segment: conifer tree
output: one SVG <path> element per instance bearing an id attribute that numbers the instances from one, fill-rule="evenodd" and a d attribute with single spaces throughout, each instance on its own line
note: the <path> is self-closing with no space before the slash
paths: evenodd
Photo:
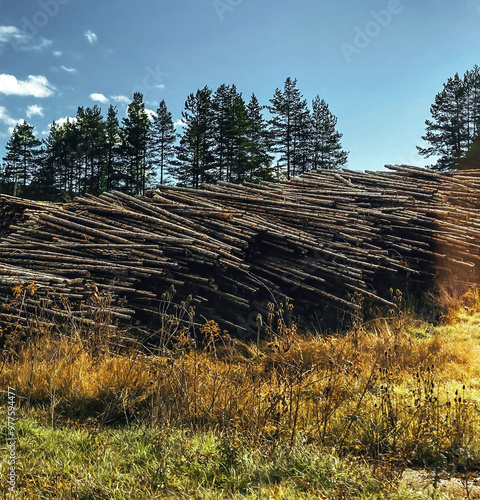
<path id="1" fill-rule="evenodd" d="M 269 110 L 273 117 L 270 122 L 271 128 L 271 135 L 273 142 L 274 152 L 280 154 L 278 164 L 286 168 L 286 174 L 287 180 L 298 174 L 298 150 L 300 143 L 300 136 L 302 132 L 302 126 L 305 121 L 308 114 L 307 103 L 296 86 L 298 80 L 288 77 L 285 82 L 283 91 L 277 88 L 274 93 L 274 97 L 270 100 L 271 104 Z"/>
<path id="2" fill-rule="evenodd" d="M 312 169 L 314 144 L 313 135 L 314 133 L 312 119 L 310 111 L 307 108 L 305 111 L 299 114 L 295 118 L 294 124 L 297 131 L 294 137 L 294 154 L 295 173 L 299 175 L 304 174 Z"/>
<path id="3" fill-rule="evenodd" d="M 252 95 L 246 109 L 247 121 L 247 135 L 246 166 L 245 171 L 247 179 L 252 182 L 257 182 L 261 180 L 274 181 L 272 165 L 271 167 L 272 158 L 269 152 L 269 141 L 266 121 L 262 114 L 262 108 L 255 94 Z"/>
<path id="4" fill-rule="evenodd" d="M 212 99 L 213 125 L 213 137 L 214 141 L 213 150 L 216 179 L 231 182 L 239 182 L 245 178 L 245 168 L 246 170 L 248 120 L 246 106 L 242 96 L 237 90 L 235 85 L 228 86 L 223 83 L 215 93 Z"/>
<path id="5" fill-rule="evenodd" d="M 457 167 L 459 169 L 480 169 L 480 132 L 473 141 L 469 149 L 464 158 L 461 159 Z"/>
<path id="6" fill-rule="evenodd" d="M 60 195 L 61 189 L 59 175 L 61 153 L 63 149 L 60 136 L 61 134 L 60 127 L 53 121 L 48 135 L 43 141 L 41 162 L 34 181 L 36 185 L 36 190 L 40 199 L 51 200 L 57 199 Z"/>
<path id="7" fill-rule="evenodd" d="M 227 180 L 228 176 L 228 165 L 227 165 L 230 149 L 231 132 L 233 125 L 232 100 L 232 88 L 222 83 L 218 88 L 212 98 L 212 117 L 214 125 L 213 131 L 214 143 L 213 151 L 214 159 L 214 165 L 216 172 L 216 179 L 222 181 Z"/>
<path id="8" fill-rule="evenodd" d="M 59 127 L 57 137 L 59 142 L 56 146 L 55 151 L 58 155 L 58 160 L 57 165 L 59 168 L 58 173 L 58 177 L 61 182 L 61 189 L 72 196 L 81 192 L 85 189 L 84 168 L 80 144 L 80 130 L 75 120 L 66 119 L 68 120 Z"/>
<path id="9" fill-rule="evenodd" d="M 117 115 L 117 110 L 115 106 L 110 105 L 107 114 L 104 127 L 105 131 L 105 170 L 104 177 L 105 189 L 110 192 L 115 189 L 120 189 L 121 185 L 121 173 L 120 169 L 121 163 L 121 137 L 119 123 Z"/>
<path id="10" fill-rule="evenodd" d="M 142 94 L 138 92 L 134 93 L 133 100 L 127 109 L 127 117 L 123 118 L 122 135 L 122 155 L 125 180 L 125 189 L 128 193 L 135 194 L 144 194 L 148 182 L 153 176 L 152 168 L 149 156 L 148 141 L 149 136 L 150 124 L 147 112 L 146 112 Z"/>
<path id="11" fill-rule="evenodd" d="M 238 183 L 242 182 L 248 178 L 249 172 L 247 161 L 248 149 L 248 133 L 249 121 L 245 102 L 241 94 L 237 92 L 235 86 L 232 86 L 233 90 L 232 97 L 232 126 L 230 132 L 230 142 L 231 144 L 228 165 L 228 181 Z"/>
<path id="12" fill-rule="evenodd" d="M 195 93 L 188 95 L 182 117 L 184 125 L 179 145 L 176 149 L 177 158 L 169 173 L 181 186 L 199 188 L 202 183 L 215 181 L 214 168 L 213 145 L 213 129 L 212 92 L 207 86 Z"/>
<path id="13" fill-rule="evenodd" d="M 465 73 L 463 79 L 466 95 L 466 108 L 467 130 L 468 142 L 470 146 L 476 139 L 480 130 L 480 67 L 476 64 L 473 69 Z"/>
<path id="14" fill-rule="evenodd" d="M 159 166 L 160 172 L 160 184 L 164 184 L 164 174 L 171 169 L 171 161 L 175 151 L 174 146 L 177 136 L 173 121 L 172 113 L 168 111 L 165 101 L 162 100 L 157 110 L 157 113 L 152 122 L 151 137 L 151 144 L 154 162 Z"/>
<path id="15" fill-rule="evenodd" d="M 245 172 L 247 168 L 247 134 L 249 125 L 246 106 L 242 96 L 237 90 L 235 85 L 228 86 L 223 83 L 215 93 L 212 100 L 214 143 L 213 151 L 216 179 L 231 182 L 239 182 L 245 178 Z"/>
<path id="16" fill-rule="evenodd" d="M 438 162 L 430 167 L 440 170 L 450 170 L 456 168 L 461 158 L 465 155 L 471 142 L 469 128 L 469 121 L 468 110 L 473 105 L 467 106 L 467 89 L 464 81 L 456 73 L 454 77 L 447 80 L 442 89 L 436 96 L 430 110 L 433 120 L 426 120 L 426 134 L 421 138 L 431 145 L 424 148 L 417 147 L 419 154 L 425 157 L 438 156 Z"/>
<path id="17" fill-rule="evenodd" d="M 321 168 L 330 169 L 336 169 L 344 166 L 347 161 L 348 153 L 342 149 L 341 141 L 342 135 L 336 130 L 337 119 L 330 111 L 327 103 L 317 95 L 312 102 L 312 111 L 311 132 L 313 152 L 312 165 L 313 169 Z"/>
<path id="18" fill-rule="evenodd" d="M 35 136 L 33 130 L 35 128 L 24 121 L 15 125 L 10 138 L 6 146 L 6 154 L 2 161 L 4 161 L 3 184 L 11 186 L 11 193 L 16 197 L 20 192 L 20 187 L 23 193 L 27 186 L 31 181 L 35 174 L 38 167 L 38 161 L 40 152 L 39 147 L 42 143 Z"/>
<path id="19" fill-rule="evenodd" d="M 106 146 L 105 127 L 100 108 L 96 104 L 93 108 L 89 107 L 85 108 L 81 107 L 78 108 L 76 125 L 78 129 L 78 141 L 76 148 L 79 157 L 84 166 L 84 170 L 80 192 L 85 193 L 99 194 L 104 186 L 104 181 L 103 177 Z"/>

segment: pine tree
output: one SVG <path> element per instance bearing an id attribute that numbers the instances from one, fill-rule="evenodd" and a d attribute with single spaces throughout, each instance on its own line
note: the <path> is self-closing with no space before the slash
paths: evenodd
<path id="1" fill-rule="evenodd" d="M 11 136 L 6 146 L 6 154 L 3 159 L 5 166 L 3 176 L 3 184 L 10 185 L 14 196 L 18 196 L 20 185 L 23 193 L 34 176 L 38 168 L 38 163 L 40 151 L 38 147 L 42 144 L 35 136 L 33 130 L 35 128 L 24 121 L 15 125 Z"/>
<path id="2" fill-rule="evenodd" d="M 83 162 L 84 167 L 82 187 L 80 192 L 85 193 L 99 194 L 103 189 L 104 185 L 104 181 L 103 177 L 106 148 L 106 141 L 104 121 L 99 107 L 95 105 L 93 108 L 87 107 L 88 108 L 79 107 L 77 113 L 77 119 L 76 124 L 79 134 L 79 141 L 76 148 L 81 161 Z"/>
<path id="3" fill-rule="evenodd" d="M 58 129 L 56 138 L 59 140 L 54 151 L 58 154 L 58 160 L 57 165 L 59 168 L 58 177 L 61 182 L 61 190 L 67 192 L 69 196 L 73 196 L 85 190 L 84 165 L 82 153 L 82 148 L 80 147 L 81 137 L 80 129 L 75 120 L 68 120 Z"/>
<path id="4" fill-rule="evenodd" d="M 480 169 L 480 130 L 479 132 L 472 142 L 469 149 L 464 158 L 460 159 L 457 168 L 460 169 Z"/>
<path id="5" fill-rule="evenodd" d="M 227 180 L 230 182 L 240 183 L 247 179 L 249 175 L 249 170 L 247 161 L 248 153 L 248 137 L 249 121 L 245 102 L 241 94 L 237 92 L 235 86 L 232 86 L 232 126 L 230 130 L 230 143 L 229 160 L 227 164 L 228 168 L 228 175 Z"/>
<path id="6" fill-rule="evenodd" d="M 307 109 L 296 117 L 295 128 L 299 131 L 295 134 L 294 143 L 294 161 L 296 173 L 300 175 L 312 170 L 314 144 L 313 135 L 314 134 L 312 118 L 310 111 Z"/>
<path id="7" fill-rule="evenodd" d="M 246 165 L 245 172 L 248 180 L 252 182 L 258 182 L 262 180 L 270 181 L 274 181 L 273 170 L 271 164 L 272 158 L 269 152 L 269 143 L 267 125 L 262 113 L 262 108 L 255 94 L 252 95 L 246 109 L 246 114 L 248 122 L 247 127 Z"/>
<path id="8" fill-rule="evenodd" d="M 157 114 L 153 120 L 151 134 L 151 140 L 153 156 L 153 160 L 160 166 L 160 184 L 164 184 L 164 174 L 171 169 L 171 161 L 175 150 L 174 145 L 177 138 L 173 121 L 172 113 L 168 111 L 165 101 L 162 100 L 157 110 Z"/>
<path id="9" fill-rule="evenodd" d="M 3 191 L 13 195 L 17 196 L 19 192 L 19 183 L 21 167 L 21 155 L 20 142 L 18 139 L 18 135 L 14 133 L 15 128 L 6 146 L 6 155 L 3 159 L 2 181 Z"/>
<path id="10" fill-rule="evenodd" d="M 104 125 L 105 133 L 105 169 L 104 176 L 105 190 L 109 192 L 115 189 L 120 189 L 121 185 L 121 173 L 120 169 L 121 163 L 121 137 L 119 123 L 117 115 L 117 110 L 115 106 L 110 105 L 107 113 L 107 117 Z"/>
<path id="11" fill-rule="evenodd" d="M 475 65 L 473 69 L 465 73 L 463 79 L 466 95 L 466 113 L 468 142 L 470 146 L 477 137 L 480 130 L 480 69 L 478 65 Z"/>
<path id="12" fill-rule="evenodd" d="M 51 125 L 49 135 L 43 140 L 40 166 L 31 185 L 35 185 L 35 189 L 38 199 L 56 201 L 60 196 L 61 191 L 59 186 L 58 171 L 58 165 L 59 151 L 55 152 L 56 147 L 59 149 L 59 142 L 56 137 L 58 128 L 55 122 Z"/>
<path id="13" fill-rule="evenodd" d="M 442 90 L 435 96 L 435 100 L 430 109 L 432 120 L 426 120 L 426 134 L 421 138 L 431 145 L 425 148 L 417 147 L 419 154 L 427 158 L 434 156 L 440 156 L 437 162 L 432 168 L 440 170 L 450 170 L 456 168 L 460 159 L 465 155 L 470 144 L 469 122 L 467 100 L 467 91 L 465 83 L 456 72 L 454 77 L 447 80 Z"/>
<path id="14" fill-rule="evenodd" d="M 94 194 L 98 194 L 107 189 L 107 175 L 108 148 L 107 124 L 103 119 L 99 107 L 95 106 L 91 108 L 78 107 L 77 116 L 73 121 L 69 119 L 61 125 L 55 123 L 51 125 L 48 137 L 44 140 L 43 157 L 41 168 L 35 180 L 37 189 L 45 194 L 49 199 L 55 196 L 54 193 L 63 193 L 69 196 L 88 192 Z"/>
<path id="15" fill-rule="evenodd" d="M 66 186 L 62 184 L 61 174 L 63 171 L 63 156 L 66 152 L 64 147 L 63 134 L 64 127 L 59 126 L 53 121 L 48 135 L 42 142 L 42 151 L 40 164 L 34 179 L 31 184 L 35 186 L 35 192 L 38 198 L 44 200 L 52 200 L 54 201 L 59 199 L 62 191 L 66 191 Z"/>
<path id="16" fill-rule="evenodd" d="M 239 182 L 245 178 L 245 171 L 247 167 L 247 145 L 248 121 L 246 106 L 242 96 L 233 85 L 229 86 L 222 84 L 215 93 L 212 100 L 214 145 L 213 150 L 216 179 L 231 182 Z"/>
<path id="17" fill-rule="evenodd" d="M 213 131 L 214 143 L 213 151 L 214 163 L 214 167 L 216 171 L 216 179 L 222 181 L 228 180 L 228 172 L 227 159 L 229 155 L 229 145 L 233 118 L 232 113 L 232 91 L 230 86 L 223 84 L 218 87 L 212 99 L 212 118 L 214 125 Z"/>
<path id="18" fill-rule="evenodd" d="M 52 123 L 48 137 L 43 142 L 43 159 L 40 170 L 37 177 L 37 184 L 50 193 L 63 192 L 73 196 L 80 191 L 82 167 L 80 156 L 78 154 L 79 131 L 74 121 L 67 120 L 64 124 L 58 125 L 55 121 Z"/>
<path id="19" fill-rule="evenodd" d="M 215 181 L 213 149 L 213 145 L 212 92 L 208 87 L 204 88 L 188 96 L 182 116 L 184 126 L 179 145 L 176 149 L 177 158 L 169 173 L 180 186 L 199 188 L 202 183 Z"/>
<path id="20" fill-rule="evenodd" d="M 285 82 L 283 91 L 277 88 L 274 93 L 274 97 L 270 100 L 271 104 L 269 110 L 273 117 L 270 122 L 271 128 L 271 136 L 273 140 L 274 152 L 279 153 L 278 165 L 286 167 L 286 172 L 287 180 L 298 173 L 298 150 L 300 143 L 300 138 L 302 131 L 302 126 L 306 119 L 308 112 L 307 104 L 296 86 L 298 80 L 288 77 Z"/>
<path id="21" fill-rule="evenodd" d="M 127 117 L 123 119 L 122 134 L 122 155 L 124 163 L 125 188 L 128 193 L 135 194 L 144 194 L 149 180 L 153 177 L 152 166 L 148 154 L 149 154 L 148 143 L 150 124 L 141 93 L 137 92 L 134 94 L 132 103 L 127 107 Z"/>
<path id="22" fill-rule="evenodd" d="M 313 100 L 312 105 L 312 127 L 311 131 L 313 152 L 312 168 L 338 169 L 347 163 L 348 153 L 342 149 L 341 141 L 342 135 L 336 130 L 337 119 L 330 111 L 327 103 L 317 95 Z"/>
<path id="23" fill-rule="evenodd" d="M 0 165 L 0 193 L 6 194 L 12 192 L 9 188 L 9 184 L 7 180 L 9 176 L 8 171 L 6 164 L 3 161 Z"/>

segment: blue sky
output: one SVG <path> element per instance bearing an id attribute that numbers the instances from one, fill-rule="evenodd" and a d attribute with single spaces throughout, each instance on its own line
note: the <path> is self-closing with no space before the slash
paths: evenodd
<path id="1" fill-rule="evenodd" d="M 214 90 L 222 83 L 235 84 L 247 101 L 254 91 L 262 104 L 268 104 L 276 88 L 282 88 L 287 76 L 298 79 L 298 87 L 309 103 L 318 94 L 327 101 L 338 122 L 344 148 L 350 151 L 348 168 L 377 170 L 390 163 L 427 164 L 427 160 L 416 155 L 434 97 L 448 77 L 464 72 L 480 62 L 480 0 L 336 0 L 138 0 L 0 0 L 0 156 L 16 121 L 25 119 L 34 126 L 37 136 L 44 138 L 52 121 L 75 115 L 78 106 L 100 105 L 105 115 L 110 103 L 117 105 L 121 118 L 135 90 L 143 93 L 147 108 L 155 110 L 164 98 L 176 121 L 180 119 L 187 95 L 206 85 Z"/>

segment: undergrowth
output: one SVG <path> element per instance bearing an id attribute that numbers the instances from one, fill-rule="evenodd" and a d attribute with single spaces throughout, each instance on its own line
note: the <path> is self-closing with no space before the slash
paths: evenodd
<path id="1" fill-rule="evenodd" d="M 477 363 L 479 353 L 480 319 L 478 290 L 472 290 L 449 311 L 448 323 L 436 327 L 414 320 L 401 306 L 401 294 L 393 295 L 398 307 L 369 323 L 357 321 L 347 334 L 326 336 L 299 331 L 291 319 L 291 305 L 269 306 L 269 317 L 259 321 L 259 336 L 254 344 L 233 340 L 211 320 L 199 326 L 189 303 L 173 306 L 173 288 L 162 306 L 162 329 L 143 346 L 113 325 L 106 306 L 109 297 L 97 297 L 96 327 L 71 320 L 60 328 L 42 320 L 41 315 L 11 332 L 5 342 L 0 377 L 0 388 L 15 387 L 20 417 L 18 429 L 21 481 L 18 486 L 43 498 L 192 498 L 243 497 L 324 498 L 408 498 L 408 491 L 397 497 L 403 470 L 418 467 L 429 471 L 434 494 L 443 473 L 461 476 L 467 491 L 480 466 L 480 368 Z M 35 290 L 26 288 L 17 292 L 34 295 Z"/>

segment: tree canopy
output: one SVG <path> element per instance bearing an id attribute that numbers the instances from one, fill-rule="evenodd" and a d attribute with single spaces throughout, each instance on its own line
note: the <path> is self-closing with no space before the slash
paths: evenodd
<path id="1" fill-rule="evenodd" d="M 254 93 L 247 103 L 235 85 L 222 84 L 214 91 L 206 86 L 187 96 L 181 120 L 176 123 L 164 100 L 160 102 L 155 113 L 146 109 L 143 94 L 135 92 L 123 118 L 119 121 L 117 108 L 110 105 L 105 118 L 100 107 L 78 107 L 75 118 L 52 124 L 45 139 L 41 141 L 35 137 L 33 126 L 23 122 L 14 127 L 0 170 L 0 188 L 3 192 L 43 199 L 53 199 L 118 190 L 132 194 L 142 194 L 158 182 L 198 188 L 204 183 L 273 181 L 293 177 L 320 167 L 334 169 L 344 166 L 349 153 L 342 149 L 336 118 L 330 111 L 326 102 L 317 96 L 313 101 L 311 111 L 297 87 L 297 81 L 287 77 L 282 90 L 276 89 L 269 106 L 261 105 Z"/>
<path id="2" fill-rule="evenodd" d="M 425 147 L 417 147 L 419 154 L 427 158 L 434 157 L 438 158 L 431 168 L 439 170 L 452 170 L 459 167 L 473 143 L 479 134 L 480 118 L 480 68 L 476 65 L 472 70 L 467 71 L 462 78 L 457 73 L 443 84 L 443 88 L 435 97 L 434 102 L 430 108 L 431 118 L 426 120 L 426 132 L 422 139 L 429 144 Z"/>

